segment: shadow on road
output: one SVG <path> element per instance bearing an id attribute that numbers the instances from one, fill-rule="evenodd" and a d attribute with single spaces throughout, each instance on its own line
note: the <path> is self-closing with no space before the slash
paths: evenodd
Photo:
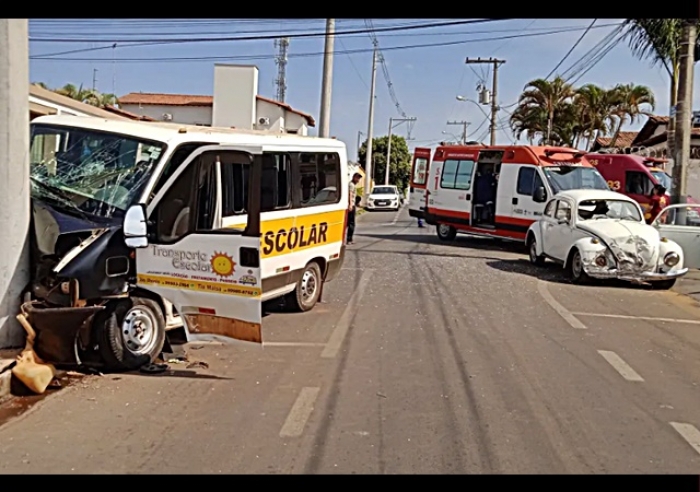
<path id="1" fill-rule="evenodd" d="M 509 260 L 500 259 L 493 261 L 489 261 L 485 264 L 494 269 L 510 273 L 515 273 L 529 276 L 552 283 L 573 285 L 568 276 L 566 271 L 559 265 L 553 262 L 548 262 L 541 266 L 535 266 L 525 259 Z M 619 280 L 593 280 L 590 284 L 584 285 L 580 285 L 580 287 L 599 287 L 603 286 L 633 289 L 649 290 L 651 286 L 647 286 Z"/>
<path id="2" fill-rule="evenodd" d="M 460 235 L 450 242 L 444 242 L 439 240 L 436 235 L 421 234 L 417 233 L 413 234 L 389 234 L 385 235 L 377 234 L 371 234 L 359 232 L 355 234 L 359 236 L 381 240 L 390 240 L 417 243 L 441 245 L 457 247 L 465 247 L 473 249 L 510 252 L 511 253 L 526 254 L 524 247 L 519 243 L 488 238 L 482 238 L 471 236 Z"/>

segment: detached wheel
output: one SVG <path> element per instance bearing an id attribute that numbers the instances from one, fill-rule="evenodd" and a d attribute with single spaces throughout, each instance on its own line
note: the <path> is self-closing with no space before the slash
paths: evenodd
<path id="1" fill-rule="evenodd" d="M 438 238 L 443 241 L 451 241 L 455 239 L 457 232 L 455 228 L 451 226 L 444 224 L 438 224 L 436 228 Z"/>
<path id="2" fill-rule="evenodd" d="M 583 268 L 583 264 L 582 260 L 581 255 L 578 249 L 575 249 L 570 258 L 569 263 L 569 275 L 574 284 L 586 284 L 590 282 L 591 278 L 585 272 Z"/>
<path id="3" fill-rule="evenodd" d="M 665 280 L 652 282 L 651 284 L 653 289 L 658 290 L 668 290 L 672 288 L 675 284 L 677 279 L 672 279 L 668 280 Z"/>
<path id="4" fill-rule="evenodd" d="M 295 311 L 304 312 L 311 310 L 316 304 L 320 294 L 323 281 L 322 274 L 320 267 L 315 261 L 307 264 L 298 282 L 294 291 L 287 295 L 286 299 L 288 303 Z"/>
<path id="5" fill-rule="evenodd" d="M 98 314 L 95 318 L 93 326 L 95 337 L 98 343 L 98 351 L 108 371 L 128 371 L 137 369 L 144 365 L 154 362 L 161 352 L 165 341 L 165 320 L 159 305 L 151 299 L 134 297 L 128 299 L 116 301 L 108 304 L 106 309 Z"/>
<path id="6" fill-rule="evenodd" d="M 537 265 L 535 266 L 540 266 L 544 265 L 545 261 L 545 257 L 537 254 L 537 244 L 535 238 L 531 237 L 528 243 L 528 248 L 529 258 L 532 264 Z"/>

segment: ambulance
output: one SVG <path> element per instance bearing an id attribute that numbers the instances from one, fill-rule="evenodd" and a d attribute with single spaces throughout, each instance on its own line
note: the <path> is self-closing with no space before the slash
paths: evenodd
<path id="1" fill-rule="evenodd" d="M 426 202 L 425 197 L 427 179 L 431 156 L 431 148 L 415 148 L 412 161 L 411 176 L 409 187 L 409 216 L 416 218 L 425 218 L 425 206 Z"/>
<path id="2" fill-rule="evenodd" d="M 563 190 L 580 189 L 609 189 L 605 179 L 587 160 L 584 153 L 576 149 L 544 146 L 497 146 L 468 145 L 464 146 L 438 146 L 429 165 L 427 181 L 425 185 L 426 197 L 425 219 L 427 223 L 436 226 L 438 238 L 445 241 L 453 240 L 459 232 L 520 242 L 524 242 L 529 225 L 541 217 L 545 204 L 550 197 Z"/>
<path id="3" fill-rule="evenodd" d="M 31 234 L 33 277 L 23 305 L 39 332 L 75 337 L 75 347 L 63 352 L 76 360 L 62 360 L 53 352 L 52 361 L 68 364 L 96 360 L 108 369 L 130 370 L 152 361 L 162 352 L 168 328 L 183 326 L 189 340 L 245 341 L 262 345 L 262 301 L 283 297 L 298 311 L 310 311 L 319 300 L 324 283 L 336 277 L 343 263 L 348 206 L 348 165 L 345 145 L 338 140 L 249 130 L 57 115 L 36 118 L 31 124 L 30 176 L 33 217 Z"/>

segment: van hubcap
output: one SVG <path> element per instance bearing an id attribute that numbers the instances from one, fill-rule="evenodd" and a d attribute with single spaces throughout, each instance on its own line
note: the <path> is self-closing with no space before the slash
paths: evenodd
<path id="1" fill-rule="evenodd" d="M 305 303 L 313 299 L 317 289 L 318 282 L 315 274 L 313 270 L 306 270 L 302 276 L 301 287 L 302 298 Z"/>
<path id="2" fill-rule="evenodd" d="M 447 236 L 450 232 L 450 226 L 449 226 L 442 224 L 440 226 L 439 224 L 439 229 L 440 235 L 445 236 Z"/>
<path id="3" fill-rule="evenodd" d="M 150 312 L 140 307 L 134 307 L 127 312 L 122 323 L 122 334 L 124 342 L 129 351 L 135 354 L 140 354 L 149 353 L 155 343 L 157 327 L 156 321 Z"/>

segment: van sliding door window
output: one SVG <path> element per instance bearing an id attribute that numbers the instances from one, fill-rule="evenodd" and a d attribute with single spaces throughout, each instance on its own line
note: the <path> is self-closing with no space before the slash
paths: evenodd
<path id="1" fill-rule="evenodd" d="M 340 186 L 341 180 L 341 174 L 340 157 L 338 153 L 299 153 L 294 156 L 293 162 L 298 168 L 299 183 L 297 184 L 301 189 L 301 207 L 308 207 L 339 203 L 341 194 Z"/>
<path id="2" fill-rule="evenodd" d="M 474 166 L 474 160 L 459 160 L 449 159 L 444 162 L 441 179 L 441 188 L 446 189 L 453 189 L 466 190 L 470 189 Z"/>

